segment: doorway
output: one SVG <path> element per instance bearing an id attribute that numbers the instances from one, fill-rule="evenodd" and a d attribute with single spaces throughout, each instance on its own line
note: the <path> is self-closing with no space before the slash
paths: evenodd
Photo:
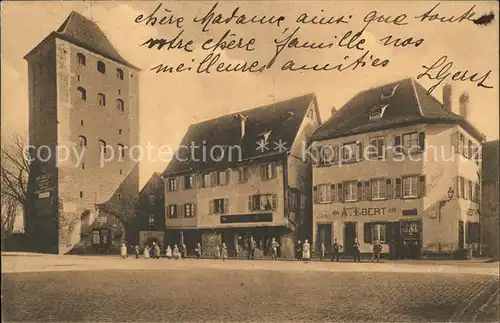
<path id="1" fill-rule="evenodd" d="M 464 221 L 459 221 L 458 232 L 458 246 L 460 249 L 464 249 L 465 245 L 464 243 L 465 243 L 464 235 L 465 235 L 464 225 Z"/>
<path id="2" fill-rule="evenodd" d="M 330 252 L 332 247 L 332 224 L 318 224 L 317 229 L 318 230 L 316 246 L 316 250 L 320 250 L 320 245 L 322 241 L 325 244 L 327 251 Z"/>
<path id="3" fill-rule="evenodd" d="M 354 241 L 357 237 L 356 222 L 345 222 L 344 233 L 344 252 L 348 254 L 352 254 L 353 250 L 353 245 Z"/>

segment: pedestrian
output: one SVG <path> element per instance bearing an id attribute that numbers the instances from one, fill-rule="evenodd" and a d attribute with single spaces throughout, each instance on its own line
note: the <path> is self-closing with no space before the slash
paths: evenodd
<path id="1" fill-rule="evenodd" d="M 321 241 L 320 248 L 320 261 L 323 261 L 324 257 L 325 259 L 326 251 L 326 247 L 324 243 L 322 242 Z"/>
<path id="2" fill-rule="evenodd" d="M 182 247 L 182 256 L 183 258 L 187 258 L 187 246 L 183 243 L 181 247 Z"/>
<path id="3" fill-rule="evenodd" d="M 214 249 L 214 259 L 217 260 L 220 258 L 220 248 L 217 244 Z"/>
<path id="4" fill-rule="evenodd" d="M 338 242 L 337 239 L 335 239 L 332 247 L 333 251 L 332 257 L 331 260 L 333 262 L 335 258 L 337 262 L 339 261 L 340 249 L 341 251 L 342 247 Z"/>
<path id="5" fill-rule="evenodd" d="M 305 239 L 302 249 L 302 256 L 303 260 L 307 262 L 308 261 L 311 259 L 310 245 L 308 241 L 308 239 Z"/>
<path id="6" fill-rule="evenodd" d="M 177 245 L 178 244 L 174 244 L 173 253 L 173 257 L 174 259 L 178 259 L 180 258 L 180 254 L 179 249 Z"/>
<path id="7" fill-rule="evenodd" d="M 360 259 L 360 245 L 357 238 L 355 239 L 354 240 L 353 246 L 354 262 L 361 262 Z"/>
<path id="8" fill-rule="evenodd" d="M 392 238 L 388 243 L 389 249 L 389 259 L 393 260 L 397 259 L 396 254 L 396 247 L 395 242 Z"/>
<path id="9" fill-rule="evenodd" d="M 154 258 L 159 259 L 160 257 L 160 248 L 158 244 L 154 244 Z"/>
<path id="10" fill-rule="evenodd" d="M 278 252 L 279 243 L 274 239 L 276 238 L 272 238 L 271 245 L 271 251 L 273 260 L 277 261 L 277 250 Z"/>
<path id="11" fill-rule="evenodd" d="M 296 258 L 299 261 L 303 260 L 302 259 L 302 245 L 301 240 L 298 240 L 295 248 Z"/>
<path id="12" fill-rule="evenodd" d="M 145 259 L 149 259 L 150 255 L 150 249 L 148 245 L 146 245 L 144 249 L 144 257 Z"/>
<path id="13" fill-rule="evenodd" d="M 239 259 L 240 252 L 241 250 L 240 251 L 240 246 L 237 240 L 234 247 L 234 255 L 236 259 Z"/>
<path id="14" fill-rule="evenodd" d="M 382 246 L 378 240 L 375 240 L 374 244 L 373 245 L 373 252 L 371 262 L 373 262 L 376 260 L 377 264 L 379 261 L 380 255 L 382 248 Z"/>
<path id="15" fill-rule="evenodd" d="M 201 244 L 198 242 L 195 248 L 196 259 L 200 259 L 201 257 Z"/>
<path id="16" fill-rule="evenodd" d="M 223 241 L 221 248 L 221 250 L 222 260 L 225 261 L 228 256 L 228 250 L 226 245 Z"/>
<path id="17" fill-rule="evenodd" d="M 121 255 L 122 259 L 128 258 L 127 257 L 127 246 L 124 244 L 122 244 L 121 247 Z"/>
<path id="18" fill-rule="evenodd" d="M 249 249 L 248 258 L 250 260 L 254 260 L 255 254 L 255 250 L 257 246 L 257 244 L 253 237 L 250 237 L 249 245 Z"/>
<path id="19" fill-rule="evenodd" d="M 172 250 L 170 246 L 171 245 L 167 245 L 167 247 L 165 251 L 165 254 L 167 259 L 171 259 L 172 257 Z"/>
<path id="20" fill-rule="evenodd" d="M 135 245 L 134 250 L 135 248 L 135 253 L 136 259 L 139 259 L 140 253 L 140 249 L 138 245 Z"/>

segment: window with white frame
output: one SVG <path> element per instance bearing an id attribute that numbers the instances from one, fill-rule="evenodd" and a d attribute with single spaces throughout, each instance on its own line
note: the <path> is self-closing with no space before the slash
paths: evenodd
<path id="1" fill-rule="evenodd" d="M 123 70 L 118 68 L 117 71 L 117 78 L 121 80 L 123 80 L 124 76 Z"/>
<path id="2" fill-rule="evenodd" d="M 276 209 L 277 205 L 277 198 L 276 194 L 256 194 L 258 195 L 253 195 L 249 197 L 249 210 L 252 211 L 267 211 Z"/>
<path id="3" fill-rule="evenodd" d="M 403 198 L 411 198 L 418 197 L 418 187 L 419 177 L 417 176 L 410 176 L 408 177 L 404 177 L 403 180 Z"/>
<path id="4" fill-rule="evenodd" d="M 184 176 L 184 189 L 190 189 L 194 188 L 195 183 L 194 182 L 194 175 L 188 175 Z"/>
<path id="5" fill-rule="evenodd" d="M 336 151 L 337 147 L 329 145 L 325 145 L 318 148 L 319 158 L 319 164 L 322 165 L 330 165 L 336 162 L 337 156 L 336 158 L 337 153 Z"/>
<path id="6" fill-rule="evenodd" d="M 211 201 L 212 205 L 212 209 L 214 214 L 223 214 L 228 213 L 228 199 L 215 199 Z"/>
<path id="7" fill-rule="evenodd" d="M 206 173 L 202 175 L 202 187 L 207 188 L 205 187 L 210 187 L 211 185 L 211 175 L 210 173 Z"/>
<path id="8" fill-rule="evenodd" d="M 411 133 L 403 134 L 402 136 L 403 146 L 405 151 L 409 151 L 410 152 L 416 150 L 420 149 L 419 148 L 418 132 L 413 132 Z"/>
<path id="9" fill-rule="evenodd" d="M 225 170 L 227 171 L 217 171 L 216 174 L 216 185 L 227 185 L 229 181 L 229 170 Z"/>
<path id="10" fill-rule="evenodd" d="M 184 204 L 184 217 L 194 217 L 195 215 L 195 208 L 194 204 L 190 203 L 186 204 Z"/>
<path id="11" fill-rule="evenodd" d="M 352 142 L 354 143 L 349 143 L 342 145 L 342 161 L 345 162 L 349 162 L 356 161 L 357 151 L 357 146 L 356 142 Z"/>
<path id="12" fill-rule="evenodd" d="M 318 185 L 319 203 L 326 203 L 330 202 L 331 196 L 331 185 L 329 184 L 321 184 L 323 185 Z"/>
<path id="13" fill-rule="evenodd" d="M 169 205 L 168 208 L 168 217 L 171 218 L 177 218 L 177 205 Z"/>
<path id="14" fill-rule="evenodd" d="M 385 138 L 383 137 L 376 137 L 374 138 L 370 138 L 370 145 L 368 148 L 368 158 L 372 159 L 376 159 L 381 158 L 384 156 L 385 148 Z"/>
<path id="15" fill-rule="evenodd" d="M 99 72 L 104 74 L 106 70 L 106 67 L 104 62 L 100 61 L 98 61 L 97 64 L 97 71 L 99 71 Z"/>
<path id="16" fill-rule="evenodd" d="M 384 243 L 386 240 L 386 225 L 384 224 L 378 224 L 375 223 L 371 224 L 371 234 L 372 240 L 373 242 L 378 240 L 380 243 Z"/>
<path id="17" fill-rule="evenodd" d="M 376 179 L 371 181 L 371 185 L 372 193 L 371 198 L 374 200 L 378 200 L 387 198 L 386 197 L 386 183 L 385 179 Z"/>
<path id="18" fill-rule="evenodd" d="M 349 202 L 350 201 L 356 201 L 357 199 L 357 182 L 353 181 L 355 182 L 348 182 L 344 183 L 345 197 L 345 201 Z"/>
<path id="19" fill-rule="evenodd" d="M 149 203 L 150 205 L 154 205 L 155 203 L 155 196 L 153 195 L 149 195 L 148 197 Z"/>
<path id="20" fill-rule="evenodd" d="M 168 181 L 168 191 L 176 191 L 177 189 L 177 182 L 176 178 L 169 178 Z"/>
<path id="21" fill-rule="evenodd" d="M 245 183 L 248 181 L 249 175 L 249 171 L 248 167 L 242 167 L 238 169 L 238 182 L 241 183 Z"/>
<path id="22" fill-rule="evenodd" d="M 269 164 L 261 165 L 261 178 L 265 180 L 267 179 L 271 179 L 276 177 L 276 164 L 274 163 L 267 163 Z"/>

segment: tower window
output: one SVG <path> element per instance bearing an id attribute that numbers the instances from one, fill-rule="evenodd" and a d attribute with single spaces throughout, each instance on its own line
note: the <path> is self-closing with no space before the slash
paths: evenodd
<path id="1" fill-rule="evenodd" d="M 80 75 L 78 73 L 77 77 L 77 81 L 80 81 Z"/>
<path id="2" fill-rule="evenodd" d="M 118 89 L 118 94 L 121 95 L 121 89 Z"/>
<path id="3" fill-rule="evenodd" d="M 116 100 L 116 105 L 117 109 L 123 112 L 124 110 L 124 104 L 123 100 L 119 99 Z"/>
<path id="4" fill-rule="evenodd" d="M 100 106 L 106 106 L 106 98 L 104 94 L 100 93 L 98 93 L 98 101 Z"/>
<path id="5" fill-rule="evenodd" d="M 122 132 L 122 129 L 119 129 L 118 131 L 118 135 L 119 133 L 121 136 Z"/>
<path id="6" fill-rule="evenodd" d="M 80 148 L 86 148 L 87 146 L 87 138 L 84 136 L 79 136 L 78 139 L 78 144 Z"/>
<path id="7" fill-rule="evenodd" d="M 84 122 L 85 121 L 81 120 L 81 126 L 84 126 Z"/>
<path id="8" fill-rule="evenodd" d="M 81 163 L 83 164 L 81 166 L 83 171 L 85 168 L 85 163 Z"/>
<path id="9" fill-rule="evenodd" d="M 106 148 L 107 146 L 105 141 L 103 140 L 99 140 L 98 143 L 99 141 L 100 151 L 101 155 L 102 155 L 106 154 L 107 150 Z"/>
<path id="10" fill-rule="evenodd" d="M 104 74 L 106 70 L 106 67 L 104 62 L 100 61 L 98 61 L 97 64 L 97 71 L 99 71 L 99 72 Z"/>
<path id="11" fill-rule="evenodd" d="M 83 198 L 84 196 L 83 191 L 80 191 L 80 198 Z"/>
<path id="12" fill-rule="evenodd" d="M 82 87 L 78 87 L 77 89 L 79 97 L 80 100 L 82 101 L 86 101 L 86 90 Z"/>
<path id="13" fill-rule="evenodd" d="M 122 169 L 120 169 L 120 175 L 124 174 L 123 173 Z"/>
<path id="14" fill-rule="evenodd" d="M 121 80 L 123 80 L 123 74 L 124 76 L 123 70 L 122 70 L 118 68 L 117 71 L 117 78 Z"/>
<path id="15" fill-rule="evenodd" d="M 125 155 L 124 146 L 125 145 L 120 144 L 116 145 L 118 146 L 118 153 L 121 161 L 123 159 Z"/>
<path id="16" fill-rule="evenodd" d="M 78 53 L 77 56 L 78 61 L 79 65 L 84 66 L 86 65 L 86 60 L 85 55 L 81 54 L 83 53 Z"/>

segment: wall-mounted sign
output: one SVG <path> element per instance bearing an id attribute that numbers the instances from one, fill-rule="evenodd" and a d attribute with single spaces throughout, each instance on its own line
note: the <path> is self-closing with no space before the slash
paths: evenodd
<path id="1" fill-rule="evenodd" d="M 350 207 L 348 208 L 343 208 L 339 210 L 335 210 L 328 212 L 318 213 L 316 216 L 319 218 L 327 218 L 341 216 L 339 217 L 356 216 L 382 216 L 387 214 L 396 213 L 396 208 L 392 208 L 380 207 L 368 208 Z"/>
<path id="2" fill-rule="evenodd" d="M 476 209 L 469 208 L 467 211 L 467 216 L 476 216 L 478 214 Z"/>
<path id="3" fill-rule="evenodd" d="M 402 215 L 405 216 L 414 216 L 418 215 L 418 211 L 415 207 L 414 209 L 403 209 L 402 211 Z"/>
<path id="4" fill-rule="evenodd" d="M 224 224 L 227 223 L 240 223 L 261 222 L 272 222 L 272 213 L 266 213 L 262 214 L 243 214 L 237 215 L 221 216 L 220 219 L 220 223 Z"/>

